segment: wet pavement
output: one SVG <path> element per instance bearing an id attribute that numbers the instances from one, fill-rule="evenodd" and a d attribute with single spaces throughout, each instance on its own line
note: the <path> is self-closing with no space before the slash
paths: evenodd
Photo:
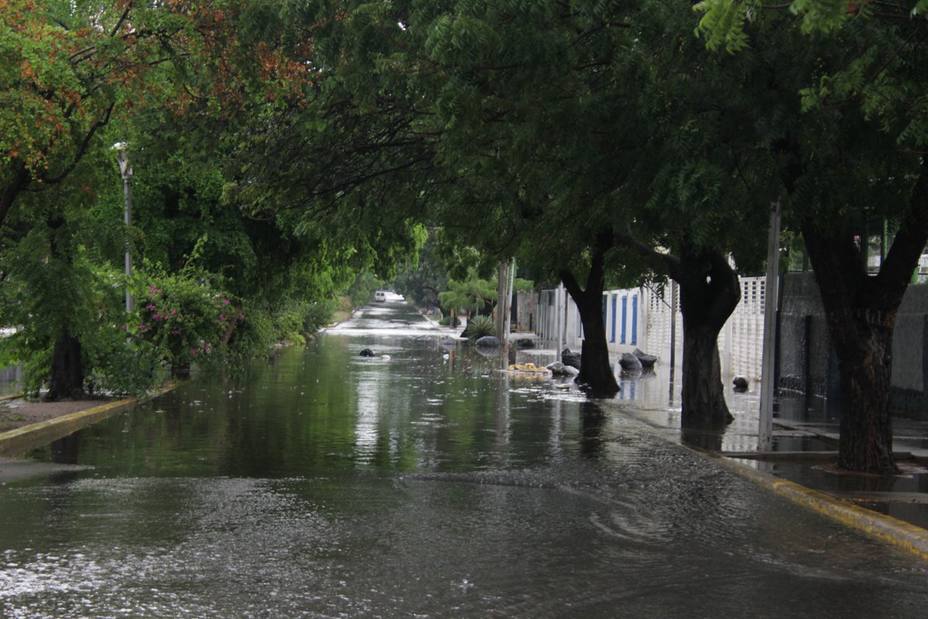
<path id="1" fill-rule="evenodd" d="M 149 405 L 113 418 L 33 454 L 39 462 L 94 467 L 89 470 L 48 468 L 0 486 L 0 615 L 14 617 L 59 616 L 331 617 L 356 616 L 597 616 L 702 617 L 707 616 L 922 617 L 928 602 L 928 570 L 923 563 L 781 500 L 663 436 L 661 429 L 614 408 L 598 408 L 569 386 L 517 379 L 497 371 L 499 360 L 474 353 L 400 304 L 383 304 L 318 337 L 306 350 L 286 350 L 270 363 L 258 363 L 239 383 L 205 375 Z M 361 348 L 371 348 L 378 356 L 359 358 Z"/>
<path id="2" fill-rule="evenodd" d="M 806 409 L 800 396 L 781 397 L 777 403 L 778 412 L 774 420 L 772 452 L 787 452 L 795 455 L 766 460 L 753 458 L 752 453 L 757 451 L 758 440 L 759 406 L 757 390 L 743 394 L 727 393 L 727 399 L 735 419 L 723 432 L 692 432 L 688 434 L 681 430 L 680 407 L 668 403 L 669 395 L 659 402 L 647 401 L 648 393 L 642 389 L 641 382 L 662 384 L 666 392 L 667 383 L 653 377 L 626 377 L 622 382 L 626 398 L 631 397 L 629 385 L 636 384 L 639 394 L 645 392 L 643 400 L 617 399 L 602 405 L 608 409 L 618 410 L 647 424 L 667 439 L 703 449 L 725 452 L 742 464 L 858 504 L 870 509 L 928 529 L 928 422 L 899 418 L 893 418 L 895 452 L 911 456 L 898 459 L 899 475 L 883 476 L 849 474 L 835 468 L 839 427 L 835 412 L 819 407 Z M 800 452 L 814 452 L 815 456 L 805 457 Z M 739 453 L 749 457 L 738 458 Z"/>

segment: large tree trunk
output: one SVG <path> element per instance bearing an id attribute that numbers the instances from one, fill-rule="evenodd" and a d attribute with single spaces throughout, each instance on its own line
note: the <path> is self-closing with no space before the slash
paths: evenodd
<path id="1" fill-rule="evenodd" d="M 817 221 L 805 220 L 802 227 L 803 237 L 821 295 L 831 339 L 839 361 L 842 399 L 838 464 L 843 468 L 860 472 L 891 473 L 897 471 L 892 451 L 892 434 L 889 404 L 891 385 L 892 341 L 896 315 L 911 277 L 928 239 L 928 161 L 923 161 L 910 201 L 901 218 L 899 229 L 877 276 L 868 275 L 862 249 L 867 239 L 855 244 L 853 231 L 847 227 L 823 226 Z"/>
<path id="2" fill-rule="evenodd" d="M 83 397 L 84 370 L 81 346 L 80 342 L 72 333 L 67 316 L 62 316 L 63 322 L 53 348 L 49 380 L 49 389 L 46 395 L 46 400 L 54 400 Z M 70 266 L 73 260 L 67 237 L 62 238 L 67 232 L 63 217 L 59 214 L 55 214 L 47 221 L 50 231 L 50 260 L 63 262 Z"/>
<path id="3" fill-rule="evenodd" d="M 52 401 L 62 399 L 82 397 L 83 393 L 84 373 L 83 369 L 81 345 L 78 339 L 72 336 L 65 330 L 60 335 L 55 343 L 53 351 L 49 387 L 46 399 Z"/>
<path id="4" fill-rule="evenodd" d="M 891 347 L 896 312 L 902 296 L 888 308 L 880 308 L 887 300 L 874 298 L 865 274 L 856 262 L 856 258 L 842 245 L 851 245 L 850 234 L 847 239 L 824 236 L 808 229 L 804 236 L 821 294 L 831 341 L 838 359 L 841 401 L 840 414 L 839 466 L 849 470 L 868 472 L 894 472 L 896 468 L 892 452 L 892 433 L 889 405 L 891 382 Z"/>
<path id="5" fill-rule="evenodd" d="M 620 390 L 610 363 L 609 353 L 601 309 L 602 296 L 603 290 L 596 291 L 587 289 L 581 297 L 582 302 L 575 298 L 580 314 L 584 335 L 581 351 L 581 369 L 577 379 L 579 383 L 587 385 L 594 396 L 598 397 L 612 397 Z"/>
<path id="6" fill-rule="evenodd" d="M 720 331 L 740 300 L 740 288 L 737 275 L 720 252 L 709 250 L 695 252 L 687 250 L 681 253 L 679 267 L 675 269 L 674 278 L 680 285 L 683 323 L 682 406 L 682 421 L 684 426 L 723 426 L 733 419 L 725 401 L 717 342 Z"/>
<path id="7" fill-rule="evenodd" d="M 864 313 L 857 320 L 863 324 L 852 327 L 839 327 L 843 330 L 852 330 L 862 335 L 862 339 L 838 354 L 841 385 L 842 413 L 840 421 L 839 466 L 850 470 L 873 471 L 894 471 L 895 465 L 892 449 L 892 433 L 890 411 L 892 329 L 882 324 L 868 324 Z"/>
<path id="8" fill-rule="evenodd" d="M 562 281 L 578 308 L 584 333 L 581 355 L 581 367 L 577 382 L 585 386 L 593 397 L 611 398 L 620 390 L 609 362 L 609 354 L 602 312 L 602 301 L 605 282 L 604 275 L 605 253 L 611 243 L 611 235 L 602 234 L 598 238 L 592 257 L 590 271 L 585 289 L 581 289 L 572 273 L 566 269 L 561 271 Z"/>
<path id="9" fill-rule="evenodd" d="M 711 325 L 689 321 L 684 317 L 682 374 L 681 396 L 682 404 L 682 421 L 684 425 L 717 426 L 727 424 L 733 420 L 726 403 L 722 384 L 717 340 L 720 330 Z"/>

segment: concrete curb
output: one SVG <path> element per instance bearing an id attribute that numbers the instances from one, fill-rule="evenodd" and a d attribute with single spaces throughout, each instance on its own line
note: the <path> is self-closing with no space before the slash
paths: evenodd
<path id="1" fill-rule="evenodd" d="M 820 491 L 814 490 L 774 475 L 756 470 L 727 458 L 701 450 L 693 450 L 717 462 L 730 471 L 792 502 L 866 535 L 890 544 L 928 562 L 928 530 L 922 528 L 888 515 L 882 514 Z"/>
<path id="2" fill-rule="evenodd" d="M 111 416 L 152 400 L 172 391 L 177 387 L 177 383 L 169 383 L 153 393 L 142 398 L 128 398 L 111 402 L 98 406 L 18 428 L 0 434 L 0 456 L 21 456 L 32 450 L 64 437 Z"/>
<path id="3" fill-rule="evenodd" d="M 666 427 L 657 427 L 626 412 L 626 418 L 639 421 L 655 431 L 655 435 L 674 444 L 717 463 L 723 468 L 787 500 L 867 536 L 892 545 L 924 561 L 928 561 L 928 530 L 891 516 L 862 507 L 854 503 L 750 467 L 746 464 L 724 456 L 720 453 L 694 447 L 670 438 L 664 430 L 671 430 Z"/>

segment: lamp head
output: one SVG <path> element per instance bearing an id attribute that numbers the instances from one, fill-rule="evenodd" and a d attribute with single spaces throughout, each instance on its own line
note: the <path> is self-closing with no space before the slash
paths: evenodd
<path id="1" fill-rule="evenodd" d="M 122 177 L 126 180 L 132 177 L 132 169 L 128 157 L 128 146 L 127 142 L 116 142 L 111 148 L 111 150 L 115 150 L 117 154 L 117 159 Z"/>

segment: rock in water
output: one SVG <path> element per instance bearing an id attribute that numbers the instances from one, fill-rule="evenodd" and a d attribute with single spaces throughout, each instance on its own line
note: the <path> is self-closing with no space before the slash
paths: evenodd
<path id="1" fill-rule="evenodd" d="M 573 367 L 580 371 L 581 368 L 581 354 L 577 353 L 571 352 L 569 348 L 565 348 L 561 353 L 561 361 L 564 365 Z"/>
<path id="2" fill-rule="evenodd" d="M 746 378 L 742 376 L 735 376 L 733 380 L 733 387 L 735 392 L 742 393 L 748 391 L 748 382 Z"/>
<path id="3" fill-rule="evenodd" d="M 500 343 L 498 339 L 494 336 L 484 336 L 477 339 L 475 343 L 477 347 L 499 347 Z"/>
<path id="4" fill-rule="evenodd" d="M 375 353 L 370 349 L 369 348 L 365 348 L 360 351 L 359 355 L 363 357 L 374 357 Z"/>
<path id="5" fill-rule="evenodd" d="M 636 347 L 633 353 L 635 357 L 639 360 L 644 371 L 652 370 L 657 360 L 657 356 L 645 353 Z"/>
<path id="6" fill-rule="evenodd" d="M 560 362 L 554 362 L 545 367 L 552 372 L 552 376 L 561 378 L 566 377 L 568 378 L 577 376 L 579 374 L 579 370 L 571 366 L 568 366 Z"/>
<path id="7" fill-rule="evenodd" d="M 621 367 L 624 372 L 635 373 L 640 373 L 642 370 L 642 363 L 635 354 L 627 353 L 623 353 L 619 361 Z"/>
<path id="8" fill-rule="evenodd" d="M 451 350 L 457 347 L 458 341 L 447 337 L 443 337 L 440 342 L 440 346 L 446 350 Z"/>

